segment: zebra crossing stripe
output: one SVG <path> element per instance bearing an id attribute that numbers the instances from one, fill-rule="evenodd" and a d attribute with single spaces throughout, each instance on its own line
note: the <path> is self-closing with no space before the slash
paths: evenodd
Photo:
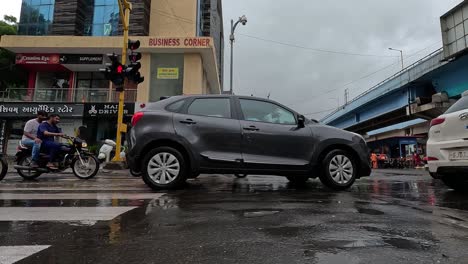
<path id="1" fill-rule="evenodd" d="M 109 221 L 122 214 L 138 207 L 0 207 L 0 221 L 48 221 L 52 222 L 57 221 Z"/>
<path id="2" fill-rule="evenodd" d="M 30 256 L 46 249 L 50 247 L 50 245 L 38 245 L 36 246 L 0 246 L 0 264 L 12 264 Z"/>

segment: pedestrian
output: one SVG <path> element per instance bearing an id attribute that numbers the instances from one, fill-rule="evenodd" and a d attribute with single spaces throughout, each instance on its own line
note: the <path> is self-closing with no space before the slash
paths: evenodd
<path id="1" fill-rule="evenodd" d="M 372 153 L 371 156 L 372 167 L 373 169 L 377 169 L 378 167 L 378 159 L 376 154 L 374 153 Z"/>
<path id="2" fill-rule="evenodd" d="M 32 148 L 32 158 L 31 167 L 37 168 L 39 159 L 42 140 L 37 136 L 38 129 L 40 125 L 43 121 L 47 119 L 48 114 L 44 111 L 38 111 L 36 118 L 29 120 L 25 125 L 21 142 L 24 145 Z"/>
<path id="3" fill-rule="evenodd" d="M 418 153 L 416 152 L 413 153 L 413 158 L 414 164 L 416 168 L 420 166 L 421 162 L 421 159 Z"/>

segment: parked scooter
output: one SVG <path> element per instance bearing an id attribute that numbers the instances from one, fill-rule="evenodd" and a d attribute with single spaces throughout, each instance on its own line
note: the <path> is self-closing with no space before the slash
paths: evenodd
<path id="1" fill-rule="evenodd" d="M 106 139 L 100 149 L 99 152 L 98 158 L 100 162 L 110 162 L 111 158 L 114 157 L 115 153 L 116 142 L 112 140 L 108 139 Z"/>
<path id="2" fill-rule="evenodd" d="M 30 166 L 32 161 L 32 148 L 25 146 L 20 143 L 16 157 L 17 165 L 14 166 L 20 176 L 28 180 L 35 179 L 44 173 L 59 173 L 69 168 L 72 168 L 74 175 L 81 179 L 91 179 L 96 175 L 99 169 L 99 160 L 86 149 L 87 144 L 80 139 L 67 136 L 62 137 L 67 140 L 68 144 L 63 144 L 61 150 L 58 154 L 58 160 L 60 160 L 58 170 L 52 170 L 46 167 L 50 157 L 42 152 L 38 162 L 39 168 L 34 168 Z"/>
<path id="3" fill-rule="evenodd" d="M 106 139 L 100 149 L 99 152 L 98 158 L 101 163 L 104 162 L 110 162 L 110 161 L 115 155 L 115 149 L 116 145 L 115 141 L 107 139 Z M 140 177 L 141 173 L 136 172 L 130 169 L 130 174 L 135 177 Z M 125 158 L 125 147 L 122 147 L 120 154 L 121 158 Z"/>
<path id="4" fill-rule="evenodd" d="M 0 154 L 0 181 L 3 180 L 7 173 L 8 169 L 8 164 L 4 157 L 3 158 L 3 154 Z"/>

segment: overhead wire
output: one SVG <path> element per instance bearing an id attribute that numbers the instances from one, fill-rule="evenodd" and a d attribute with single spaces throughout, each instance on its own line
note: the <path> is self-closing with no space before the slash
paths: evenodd
<path id="1" fill-rule="evenodd" d="M 276 44 L 290 47 L 318 52 L 334 54 L 343 55 L 353 56 L 368 57 L 389 58 L 397 58 L 397 56 L 383 55 L 369 54 L 355 53 L 342 51 L 330 50 L 315 48 L 307 47 L 289 43 L 279 41 L 275 40 L 258 37 L 241 33 L 237 34 L 240 35 L 250 38 Z"/>

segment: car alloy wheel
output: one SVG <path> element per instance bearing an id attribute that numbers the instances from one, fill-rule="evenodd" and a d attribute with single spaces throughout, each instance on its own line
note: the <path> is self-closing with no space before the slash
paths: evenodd
<path id="1" fill-rule="evenodd" d="M 319 177 L 322 183 L 326 186 L 332 189 L 337 190 L 345 190 L 352 186 L 352 185 L 356 179 L 357 172 L 358 173 L 355 161 L 354 162 L 353 157 L 349 152 L 338 149 L 334 150 L 326 154 L 322 161 L 321 166 L 321 172 Z"/>
<path id="2" fill-rule="evenodd" d="M 159 153 L 152 157 L 147 167 L 148 175 L 155 183 L 163 185 L 168 184 L 174 181 L 180 172 L 180 164 L 177 158 L 173 154 L 162 152 L 164 153 Z"/>
<path id="3" fill-rule="evenodd" d="M 350 159 L 347 157 L 343 155 L 335 155 L 331 160 L 328 167 L 329 171 L 330 174 L 332 178 L 336 183 L 344 185 L 348 183 L 353 178 L 354 168 L 353 170 L 353 165 Z"/>

